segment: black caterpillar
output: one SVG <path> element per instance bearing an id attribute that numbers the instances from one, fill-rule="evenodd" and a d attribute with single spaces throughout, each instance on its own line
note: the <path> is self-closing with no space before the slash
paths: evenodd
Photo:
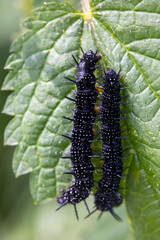
<path id="1" fill-rule="evenodd" d="M 56 199 L 61 205 L 57 210 L 67 204 L 73 204 L 74 206 L 76 215 L 78 220 L 76 204 L 83 200 L 86 206 L 89 213 L 90 213 L 87 205 L 85 200 L 89 195 L 94 184 L 93 176 L 94 168 L 91 162 L 92 153 L 91 144 L 93 140 L 93 133 L 92 126 L 94 122 L 96 115 L 94 109 L 97 98 L 98 93 L 95 88 L 96 80 L 97 80 L 93 73 L 99 66 L 95 66 L 97 62 L 101 59 L 101 56 L 94 53 L 91 50 L 86 53 L 85 54 L 81 48 L 84 57 L 80 58 L 79 64 L 73 55 L 73 58 L 76 63 L 77 72 L 76 81 L 68 78 L 69 82 L 76 84 L 77 90 L 75 100 L 67 98 L 75 102 L 76 105 L 73 119 L 65 117 L 64 118 L 74 121 L 74 126 L 72 132 L 69 137 L 64 135 L 63 136 L 71 140 L 70 158 L 72 163 L 72 170 L 64 173 L 74 175 L 75 179 L 72 184 L 67 190 L 63 190 L 61 195 Z"/>
<path id="2" fill-rule="evenodd" d="M 104 163 L 102 169 L 103 174 L 101 179 L 98 184 L 98 189 L 95 195 L 95 205 L 96 209 L 91 213 L 89 215 L 98 210 L 102 211 L 101 212 L 100 217 L 104 211 L 108 211 L 114 216 L 117 221 L 121 220 L 119 216 L 114 212 L 113 208 L 120 205 L 123 200 L 122 195 L 118 192 L 120 188 L 120 179 L 122 178 L 123 168 L 123 159 L 122 152 L 121 135 L 120 120 L 122 119 L 120 116 L 121 111 L 120 110 L 121 99 L 120 90 L 122 89 L 120 83 L 119 72 L 118 74 L 113 70 L 109 70 L 111 71 L 105 73 L 105 77 L 104 82 L 102 98 L 102 104 L 100 110 L 101 127 L 102 139 L 102 150 Z"/>

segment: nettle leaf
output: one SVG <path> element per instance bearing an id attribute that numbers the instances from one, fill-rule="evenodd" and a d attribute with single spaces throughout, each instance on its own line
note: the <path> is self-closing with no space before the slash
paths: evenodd
<path id="1" fill-rule="evenodd" d="M 33 17 L 26 20 L 24 26 L 29 30 L 13 42 L 11 49 L 12 53 L 6 64 L 6 68 L 11 70 L 4 82 L 3 89 L 14 91 L 7 100 L 3 112 L 14 116 L 5 131 L 5 144 L 12 145 L 18 145 L 15 152 L 13 162 L 13 167 L 16 177 L 30 172 L 30 187 L 35 202 L 41 202 L 48 201 L 57 195 L 60 189 L 65 187 L 69 184 L 64 178 L 63 171 L 70 168 L 70 162 L 59 159 L 63 152 L 69 150 L 69 142 L 61 138 L 61 134 L 72 129 L 72 124 L 62 119 L 61 116 L 71 116 L 70 108 L 75 108 L 65 97 L 75 95 L 72 91 L 75 87 L 65 83 L 64 76 L 72 77 L 77 70 L 69 64 L 72 60 L 71 55 L 76 53 L 81 56 L 80 47 L 85 51 L 98 49 L 102 56 L 104 70 L 111 69 L 117 71 L 121 68 L 124 81 L 128 81 L 128 88 L 125 92 L 129 95 L 128 99 L 129 105 L 124 108 L 130 110 L 129 118 L 125 123 L 129 129 L 129 141 L 134 153 L 127 182 L 126 202 L 129 215 L 132 226 L 136 231 L 135 235 L 136 239 L 158 239 L 160 232 L 159 228 L 160 194 L 160 163 L 159 159 L 160 155 L 159 125 L 160 121 L 160 53 L 160 2 L 146 0 L 142 1 L 116 0 L 106 0 L 104 1 L 92 1 L 89 7 L 89 1 L 83 1 L 84 13 L 78 13 L 68 4 L 49 3 L 35 10 Z"/>

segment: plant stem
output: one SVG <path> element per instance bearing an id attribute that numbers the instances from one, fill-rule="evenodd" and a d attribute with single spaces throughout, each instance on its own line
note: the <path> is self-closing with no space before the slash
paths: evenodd
<path id="1" fill-rule="evenodd" d="M 84 20 L 91 22 L 92 18 L 92 15 L 90 5 L 89 0 L 81 0 L 81 2 L 84 14 Z"/>

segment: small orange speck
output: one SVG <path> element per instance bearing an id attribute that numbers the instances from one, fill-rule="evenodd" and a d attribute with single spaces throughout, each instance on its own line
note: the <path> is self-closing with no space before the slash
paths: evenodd
<path id="1" fill-rule="evenodd" d="M 93 151 L 95 150 L 95 146 L 93 145 L 91 145 L 92 152 Z"/>
<path id="2" fill-rule="evenodd" d="M 94 110 L 96 114 L 98 114 L 100 110 L 100 107 L 95 107 Z"/>
<path id="3" fill-rule="evenodd" d="M 92 130 L 94 135 L 97 133 L 97 129 L 94 129 Z"/>
<path id="4" fill-rule="evenodd" d="M 100 87 L 96 87 L 96 90 L 100 93 L 101 93 L 103 89 Z"/>

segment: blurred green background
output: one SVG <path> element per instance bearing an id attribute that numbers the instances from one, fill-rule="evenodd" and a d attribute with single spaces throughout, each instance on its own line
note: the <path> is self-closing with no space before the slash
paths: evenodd
<path id="1" fill-rule="evenodd" d="M 14 176 L 12 169 L 12 156 L 14 152 L 14 147 L 3 146 L 3 133 L 5 128 L 11 117 L 7 116 L 4 114 L 0 114 L 0 240 L 49 240 L 54 239 L 58 240 L 62 239 L 69 240 L 75 239 L 80 240 L 90 239 L 113 240 L 118 238 L 118 240 L 132 239 L 125 209 L 125 203 L 115 211 L 124 219 L 122 223 L 117 222 L 107 213 L 103 215 L 101 219 L 97 221 L 97 213 L 89 218 L 84 220 L 84 216 L 86 215 L 86 210 L 83 204 L 79 204 L 78 210 L 81 220 L 78 222 L 75 217 L 74 210 L 72 206 L 65 207 L 58 212 L 54 212 L 57 207 L 56 200 L 47 204 L 36 206 L 34 204 L 29 189 L 29 175 L 23 176 L 17 179 Z M 41 0 L 0 0 L 0 80 L 0 87 L 8 71 L 3 70 L 6 61 L 9 55 L 9 48 L 12 41 L 23 31 L 22 25 L 23 19 L 31 14 L 31 10 L 35 7 L 39 6 L 44 2 Z M 9 92 L 0 92 L 0 110 L 2 111 L 5 102 Z M 69 2 L 75 7 L 79 7 L 81 1 L 73 0 Z M 90 197 L 89 201 L 93 200 Z M 64 2 L 63 0 L 58 2 Z"/>

